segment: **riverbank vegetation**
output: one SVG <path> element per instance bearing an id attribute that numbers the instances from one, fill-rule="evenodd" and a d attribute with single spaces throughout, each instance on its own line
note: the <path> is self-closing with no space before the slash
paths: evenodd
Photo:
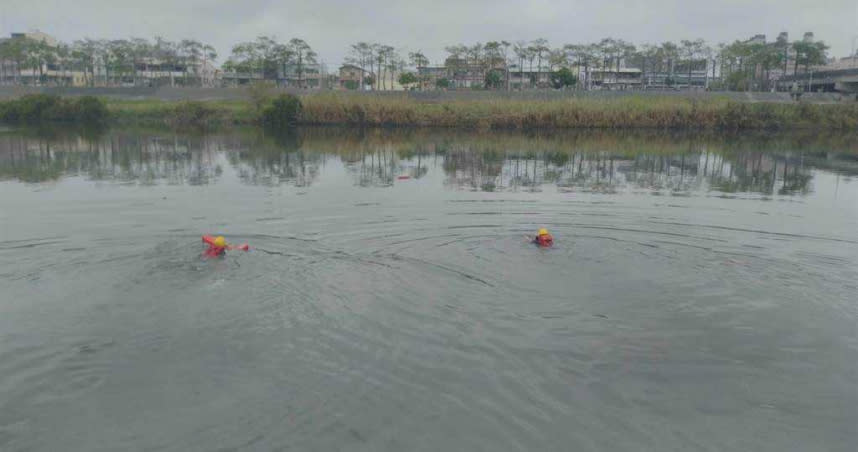
<path id="1" fill-rule="evenodd" d="M 622 96 L 607 98 L 570 98 L 547 100 L 527 99 L 421 100 L 403 96 L 382 96 L 336 93 L 301 96 L 279 95 L 258 104 L 248 101 L 212 101 L 102 100 L 89 97 L 71 98 L 37 95 L 0 103 L 0 120 L 11 123 L 74 122 L 103 122 L 202 129 L 238 125 L 263 125 L 280 129 L 292 125 L 344 125 L 364 127 L 426 127 L 489 130 L 509 129 L 514 130 L 593 128 L 600 129 L 725 130 L 855 130 L 858 126 L 858 103 L 833 104 L 740 102 L 720 97 L 702 99 L 671 96 Z"/>
<path id="2" fill-rule="evenodd" d="M 97 97 L 87 96 L 75 98 L 66 98 L 48 95 L 37 94 L 30 95 L 0 103 L 0 122 L 12 124 L 35 124 L 49 122 L 98 124 L 104 122 L 108 119 L 109 113 L 105 102 Z"/>
<path id="3" fill-rule="evenodd" d="M 404 97 L 351 96 L 332 94 L 305 97 L 300 123 L 317 125 L 340 124 L 395 127 L 414 126 L 483 129 L 552 129 L 585 128 L 621 129 L 632 128 L 712 130 L 773 130 L 814 128 L 848 130 L 858 127 L 858 104 L 748 103 L 732 101 L 725 98 L 702 99 L 629 95 L 611 98 L 571 98 L 551 100 L 522 100 L 510 99 L 424 102 Z"/>

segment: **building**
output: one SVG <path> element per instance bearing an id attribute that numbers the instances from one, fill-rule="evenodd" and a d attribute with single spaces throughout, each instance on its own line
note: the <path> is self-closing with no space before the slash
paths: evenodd
<path id="1" fill-rule="evenodd" d="M 276 78 L 272 75 L 266 79 L 262 72 L 236 72 L 232 71 L 224 72 L 218 71 L 212 67 L 213 75 L 213 84 L 236 87 L 248 85 L 266 80 L 274 83 L 278 86 L 302 89 L 320 89 L 327 85 L 328 77 L 323 65 L 314 63 L 301 65 L 287 64 L 277 71 Z"/>
<path id="2" fill-rule="evenodd" d="M 447 70 L 447 79 L 449 80 L 451 88 L 461 88 L 482 87 L 485 82 L 485 77 L 486 69 L 481 65 L 471 63 L 468 59 L 452 56 L 445 59 L 445 66 Z"/>
<path id="3" fill-rule="evenodd" d="M 49 77 L 55 78 L 59 76 L 56 69 L 50 74 L 46 74 L 47 70 L 44 66 L 38 68 L 28 67 L 23 64 L 19 67 L 18 62 L 12 59 L 0 59 L 0 84 L 26 84 L 30 85 L 39 83 Z M 55 38 L 40 31 L 34 31 L 26 33 L 11 33 L 8 38 L 0 39 L 0 43 L 4 44 L 9 43 L 15 40 L 29 39 L 35 41 L 44 43 L 50 46 L 55 46 L 59 43 Z"/>
<path id="4" fill-rule="evenodd" d="M 92 73 L 85 73 L 73 63 L 70 57 L 63 58 L 57 57 L 50 62 L 33 65 L 23 60 L 20 65 L 13 59 L 0 60 L 0 84 L 46 85 L 61 86 L 84 86 L 87 79 L 92 77 Z M 0 43 L 6 44 L 12 43 L 16 40 L 26 40 L 39 42 L 55 48 L 59 43 L 56 39 L 42 32 L 35 31 L 24 33 L 11 33 L 9 38 L 0 39 Z M 96 75 L 103 75 L 103 67 L 96 63 L 94 69 Z"/>
<path id="5" fill-rule="evenodd" d="M 438 80 L 447 79 L 447 68 L 444 66 L 423 66 L 417 68 L 417 75 L 422 89 L 433 89 L 437 86 Z"/>
<path id="6" fill-rule="evenodd" d="M 53 37 L 47 34 L 37 30 L 36 31 L 19 33 L 11 33 L 11 39 L 21 39 L 25 38 L 44 43 L 48 45 L 53 47 L 57 46 L 59 42 Z"/>
<path id="7" fill-rule="evenodd" d="M 828 64 L 824 66 L 817 67 L 816 70 L 821 71 L 848 70 L 846 69 L 858 69 L 858 59 L 856 59 L 856 56 L 849 56 L 838 59 L 834 58 L 830 60 Z"/>
<path id="8" fill-rule="evenodd" d="M 285 65 L 278 75 L 278 85 L 289 87 L 304 89 L 319 89 L 323 87 L 324 82 L 327 78 L 325 69 L 322 64 L 315 63 L 298 65 L 294 63 L 290 63 Z"/>
<path id="9" fill-rule="evenodd" d="M 17 74 L 17 65 L 14 61 L 4 58 L 0 55 L 0 85 L 11 84 L 15 82 L 15 78 Z M 11 38 L 0 38 L 0 46 L 3 46 Z"/>
<path id="10" fill-rule="evenodd" d="M 532 87 L 546 87 L 550 86 L 551 80 L 550 78 L 552 69 L 545 66 L 540 67 L 524 66 L 520 67 L 514 64 L 508 66 L 508 84 L 511 90 L 519 90 Z"/>
<path id="11" fill-rule="evenodd" d="M 260 82 L 264 80 L 262 73 L 244 72 L 236 72 L 230 71 L 228 72 L 221 72 L 218 77 L 221 85 L 228 87 L 246 86 L 256 82 Z"/>
<path id="12" fill-rule="evenodd" d="M 618 69 L 614 68 L 602 69 L 590 69 L 590 84 L 592 88 L 615 90 L 640 89 L 643 83 L 642 70 L 635 68 L 627 68 L 622 66 Z"/>
<path id="13" fill-rule="evenodd" d="M 366 85 L 365 82 L 368 76 L 374 78 L 374 74 L 370 71 L 361 68 L 355 65 L 349 64 L 345 64 L 339 68 L 338 75 L 337 88 L 342 89 L 357 90 Z"/>

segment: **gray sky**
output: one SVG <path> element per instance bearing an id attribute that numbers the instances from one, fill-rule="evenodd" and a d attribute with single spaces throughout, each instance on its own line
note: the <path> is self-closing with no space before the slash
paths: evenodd
<path id="1" fill-rule="evenodd" d="M 854 36 L 858 35 L 858 0 L 437 0 L 414 2 L 367 0 L 56 0 L 0 0 L 0 34 L 38 29 L 65 41 L 83 38 L 151 37 L 158 34 L 172 40 L 192 38 L 213 44 L 220 53 L 219 62 L 225 60 L 233 43 L 252 39 L 261 34 L 272 34 L 284 41 L 296 36 L 305 39 L 331 68 L 341 63 L 351 43 L 365 41 L 390 44 L 405 52 L 421 49 L 434 62 L 442 61 L 445 45 L 496 40 L 518 41 L 544 37 L 553 45 L 596 41 L 608 35 L 637 43 L 702 38 L 711 43 L 727 42 L 761 33 L 773 40 L 780 31 L 789 31 L 791 40 L 799 39 L 805 31 L 812 31 L 831 46 L 831 55 L 841 57 L 850 53 Z"/>

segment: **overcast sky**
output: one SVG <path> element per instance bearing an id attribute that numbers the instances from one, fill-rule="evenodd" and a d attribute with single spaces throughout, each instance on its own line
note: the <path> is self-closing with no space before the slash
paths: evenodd
<path id="1" fill-rule="evenodd" d="M 831 46 L 831 54 L 840 57 L 850 53 L 854 36 L 858 35 L 858 0 L 426 0 L 422 1 L 334 0 L 0 0 L 0 34 L 38 29 L 65 41 L 83 38 L 151 37 L 157 35 L 173 40 L 192 38 L 213 44 L 220 53 L 219 62 L 225 60 L 233 43 L 250 40 L 261 34 L 272 34 L 285 41 L 293 37 L 304 38 L 330 67 L 340 64 L 352 43 L 362 41 L 387 43 L 403 51 L 422 50 L 434 62 L 443 61 L 445 45 L 496 40 L 518 41 L 544 37 L 553 45 L 596 41 L 608 35 L 637 43 L 702 38 L 713 43 L 745 39 L 755 34 L 766 34 L 771 41 L 781 31 L 789 31 L 791 40 L 799 39 L 805 31 L 812 31 Z"/>

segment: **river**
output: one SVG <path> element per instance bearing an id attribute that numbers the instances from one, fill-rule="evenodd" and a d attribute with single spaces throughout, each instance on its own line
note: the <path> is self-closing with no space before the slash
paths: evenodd
<path id="1" fill-rule="evenodd" d="M 858 139 L 851 137 L 775 136 L 699 136 L 680 134 L 588 132 L 520 135 L 513 133 L 312 129 L 272 135 L 252 129 L 200 135 L 144 130 L 71 131 L 6 129 L 0 139 L 0 451 L 254 451 L 258 450 L 365 451 L 855 451 L 858 409 Z M 232 251 L 223 259 L 202 260 L 201 234 L 223 234 L 233 243 L 250 243 L 251 252 Z M 549 229 L 557 241 L 552 249 L 538 249 L 524 238 L 541 226 Z"/>

